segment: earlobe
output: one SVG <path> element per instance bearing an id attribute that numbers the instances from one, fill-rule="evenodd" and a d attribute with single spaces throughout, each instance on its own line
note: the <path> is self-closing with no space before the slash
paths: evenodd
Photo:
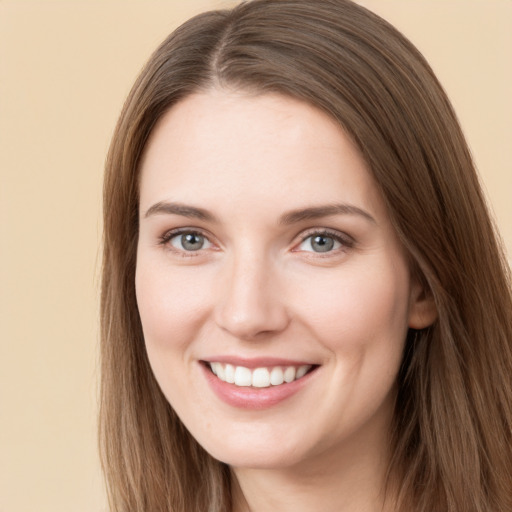
<path id="1" fill-rule="evenodd" d="M 431 292 L 418 282 L 414 282 L 411 291 L 411 297 L 409 313 L 409 327 L 418 330 L 423 329 L 433 324 L 437 318 L 437 309 Z"/>

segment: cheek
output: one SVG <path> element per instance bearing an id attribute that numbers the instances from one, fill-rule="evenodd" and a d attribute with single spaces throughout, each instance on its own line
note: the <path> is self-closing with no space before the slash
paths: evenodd
<path id="1" fill-rule="evenodd" d="M 189 268 L 173 271 L 164 263 L 145 260 L 141 258 L 138 262 L 136 274 L 136 290 L 137 302 L 142 325 L 147 354 L 154 376 L 166 398 L 180 415 L 190 407 L 187 398 L 192 393 L 197 393 L 193 369 L 195 365 L 194 352 L 194 342 L 203 328 L 210 299 L 205 293 L 210 287 L 197 285 L 202 280 L 196 271 L 194 276 Z"/>
<path id="2" fill-rule="evenodd" d="M 303 319 L 315 336 L 344 367 L 344 371 L 353 376 L 362 369 L 366 370 L 379 367 L 393 374 L 400 362 L 408 327 L 409 293 L 408 269 L 404 266 L 396 268 L 392 265 L 377 264 L 365 265 L 363 269 L 343 268 L 337 276 L 316 277 L 315 286 L 305 285 L 293 295 L 300 297 L 308 297 L 307 301 L 296 302 L 297 317 Z"/>
<path id="3" fill-rule="evenodd" d="M 396 274 L 387 270 L 380 272 L 376 270 L 372 271 L 365 270 L 364 272 L 343 272 L 339 277 L 327 276 L 323 280 L 315 279 L 315 286 L 306 286 L 299 292 L 299 296 L 308 297 L 307 303 L 303 303 L 308 315 L 316 323 L 338 332 L 341 336 L 345 331 L 361 328 L 368 332 L 385 328 L 397 328 L 407 324 L 407 318 L 409 297 L 407 279 L 405 275 Z"/>
<path id="4" fill-rule="evenodd" d="M 178 348 L 184 345 L 201 324 L 206 315 L 208 305 L 211 301 L 207 291 L 212 288 L 206 284 L 207 278 L 191 267 L 182 269 L 178 272 L 171 272 L 169 268 L 158 262 L 154 264 L 143 260 L 138 262 L 136 277 L 136 296 L 145 338 L 148 349 L 153 348 L 161 350 L 169 350 Z"/>
<path id="5" fill-rule="evenodd" d="M 343 272 L 334 279 L 319 279 L 314 287 L 310 287 L 307 305 L 301 302 L 302 312 L 297 314 L 307 325 L 308 330 L 328 352 L 326 370 L 330 376 L 331 385 L 326 388 L 323 402 L 317 404 L 317 414 L 331 425 L 334 438 L 341 432 L 357 430 L 383 407 L 387 407 L 400 366 L 408 327 L 409 280 L 406 267 L 395 272 L 392 267 L 376 266 L 372 269 L 366 266 L 364 271 Z"/>

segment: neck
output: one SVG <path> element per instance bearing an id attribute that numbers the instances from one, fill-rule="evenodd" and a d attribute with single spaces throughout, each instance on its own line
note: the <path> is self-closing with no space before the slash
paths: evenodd
<path id="1" fill-rule="evenodd" d="M 319 510 L 323 512 L 390 512 L 394 509 L 391 497 L 386 495 L 386 480 L 389 458 L 389 438 L 382 439 L 376 445 L 384 448 L 379 450 L 363 436 L 333 450 L 318 454 L 307 461 L 291 467 L 263 469 L 245 468 L 232 468 L 233 477 L 233 512 L 264 512 L 270 510 L 278 510 L 282 512 L 311 512 Z"/>

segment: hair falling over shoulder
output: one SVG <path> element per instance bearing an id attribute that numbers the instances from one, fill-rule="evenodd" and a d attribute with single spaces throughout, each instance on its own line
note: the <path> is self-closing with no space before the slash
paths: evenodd
<path id="1" fill-rule="evenodd" d="M 384 20 L 348 0 L 252 0 L 230 10 L 205 13 L 190 20 L 173 32 L 150 58 L 129 94 L 117 125 L 107 159 L 104 189 L 104 243 L 101 311 L 101 370 L 100 443 L 112 512 L 224 512 L 231 509 L 230 469 L 207 454 L 188 433 L 158 388 L 147 359 L 135 295 L 135 271 L 138 228 L 138 189 L 140 160 L 148 137 L 160 117 L 181 99 L 194 92 L 214 87 L 281 93 L 310 103 L 334 118 L 358 145 L 384 198 L 396 230 L 410 258 L 411 267 L 435 301 L 438 317 L 433 326 L 421 331 L 410 331 L 399 377 L 388 482 L 398 512 L 503 512 L 512 510 L 512 308 L 511 275 L 498 237 L 487 208 L 470 154 L 451 105 L 426 61 L 410 42 Z"/>

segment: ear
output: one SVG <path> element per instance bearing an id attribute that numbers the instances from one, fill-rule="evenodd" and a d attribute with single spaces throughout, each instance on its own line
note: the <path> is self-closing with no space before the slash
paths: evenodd
<path id="1" fill-rule="evenodd" d="M 423 329 L 433 324 L 438 315 L 436 306 L 431 292 L 426 285 L 420 283 L 417 278 L 412 278 L 409 311 L 409 327 L 418 330 Z"/>

